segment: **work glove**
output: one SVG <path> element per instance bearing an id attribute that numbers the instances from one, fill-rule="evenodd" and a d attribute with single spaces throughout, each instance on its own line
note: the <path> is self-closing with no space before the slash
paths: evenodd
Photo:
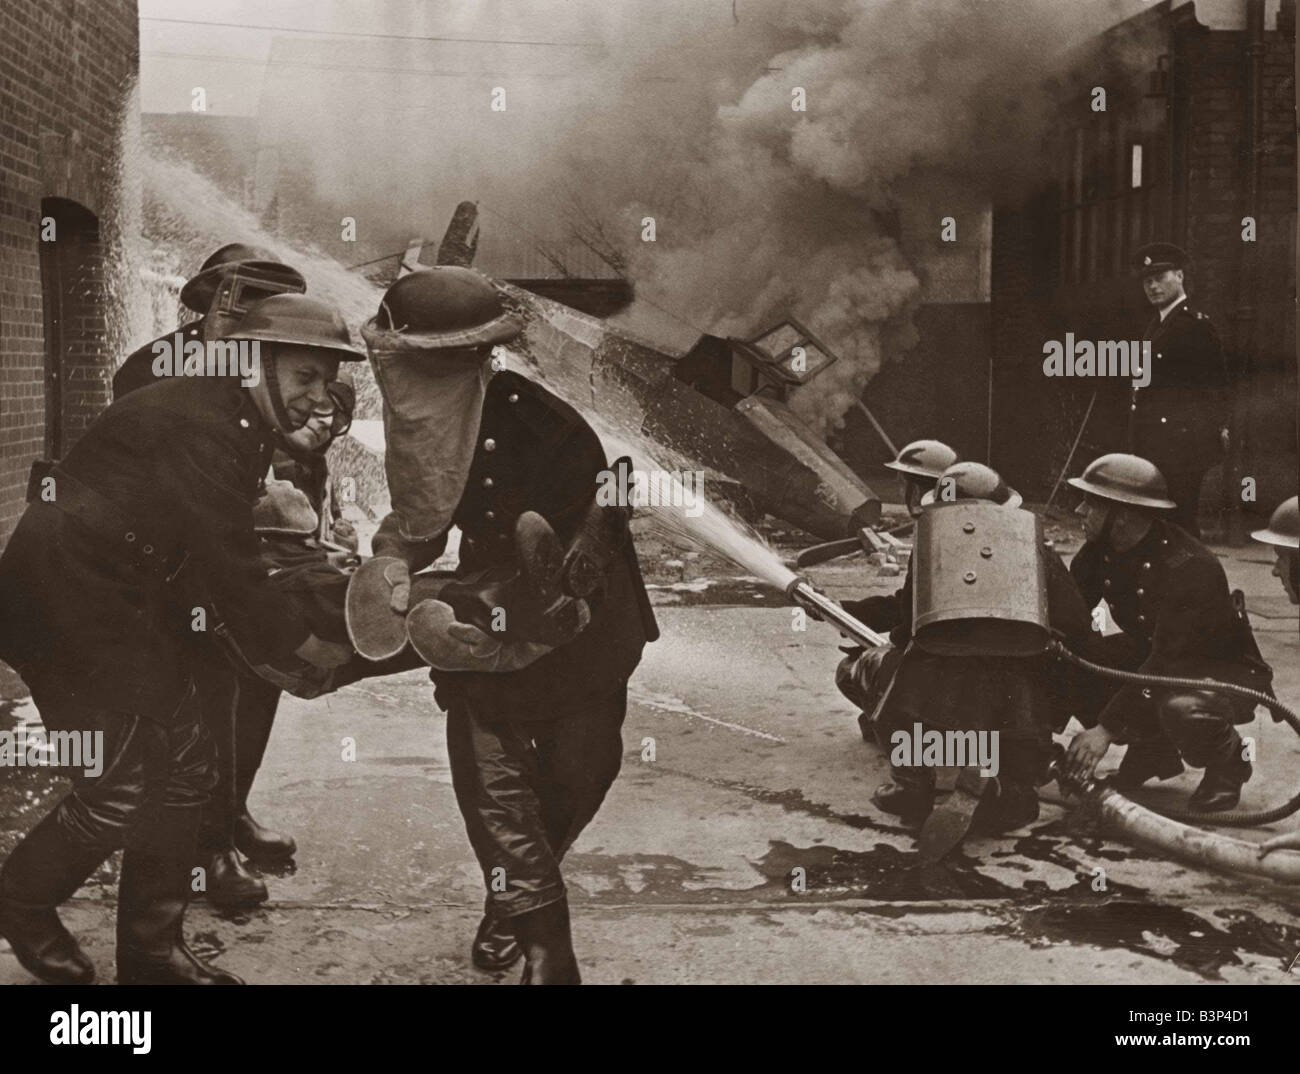
<path id="1" fill-rule="evenodd" d="M 438 599 L 424 599 L 412 608 L 406 617 L 406 628 L 412 646 L 424 661 L 437 670 L 500 673 L 516 671 L 529 665 L 553 649 L 550 645 L 525 641 L 507 642 L 470 624 L 457 621 L 452 606 Z"/>

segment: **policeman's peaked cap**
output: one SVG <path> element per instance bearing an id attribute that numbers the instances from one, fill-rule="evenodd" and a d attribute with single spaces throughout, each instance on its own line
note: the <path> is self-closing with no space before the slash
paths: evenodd
<path id="1" fill-rule="evenodd" d="M 366 353 L 353 345 L 349 331 L 341 314 L 332 306 L 303 294 L 287 293 L 270 296 L 253 305 L 225 338 L 232 340 L 244 340 L 294 344 L 325 350 L 341 361 L 362 361 Z"/>
<path id="2" fill-rule="evenodd" d="M 1165 270 L 1185 268 L 1189 260 L 1187 253 L 1181 248 L 1174 244 L 1166 242 L 1156 242 L 1143 245 L 1135 251 L 1132 257 L 1133 270 L 1139 275 L 1161 272 Z"/>
<path id="3" fill-rule="evenodd" d="M 1268 528 L 1251 533 L 1254 539 L 1268 544 L 1295 549 L 1300 548 L 1300 497 L 1294 496 L 1278 506 L 1271 515 Z"/>
<path id="4" fill-rule="evenodd" d="M 219 248 L 204 261 L 198 273 L 184 284 L 180 293 L 181 302 L 189 309 L 204 313 L 210 308 L 218 286 L 223 277 L 238 269 L 255 276 L 261 284 L 286 292 L 301 293 L 306 291 L 306 280 L 296 269 L 277 260 L 271 252 L 263 248 L 244 243 L 232 243 Z"/>
<path id="5" fill-rule="evenodd" d="M 521 319 L 506 310 L 501 293 L 485 276 L 470 269 L 452 266 L 439 266 L 413 272 L 396 281 L 384 295 L 373 324 L 378 329 L 412 335 L 431 348 L 477 347 L 504 343 L 517 337 L 523 330 Z"/>
<path id="6" fill-rule="evenodd" d="M 958 457 L 954 450 L 940 441 L 931 439 L 920 439 L 907 444 L 900 450 L 896 459 L 884 464 L 888 468 L 905 475 L 933 480 L 937 480 L 946 469 L 957 462 Z"/>
<path id="7" fill-rule="evenodd" d="M 1120 453 L 1110 453 L 1100 457 L 1088 465 L 1081 476 L 1068 479 L 1068 485 L 1099 498 L 1132 506 L 1164 510 L 1173 510 L 1177 506 L 1169 497 L 1166 479 L 1159 469 L 1150 461 L 1135 455 Z"/>

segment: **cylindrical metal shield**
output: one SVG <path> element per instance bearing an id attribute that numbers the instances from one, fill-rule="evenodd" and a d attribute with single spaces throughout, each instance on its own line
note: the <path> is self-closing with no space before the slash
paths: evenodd
<path id="1" fill-rule="evenodd" d="M 918 520 L 913 553 L 913 631 L 917 644 L 930 652 L 952 654 L 1029 655 L 1043 650 L 1049 639 L 1045 552 L 1041 518 L 1030 512 L 980 501 L 959 501 L 928 506 Z"/>

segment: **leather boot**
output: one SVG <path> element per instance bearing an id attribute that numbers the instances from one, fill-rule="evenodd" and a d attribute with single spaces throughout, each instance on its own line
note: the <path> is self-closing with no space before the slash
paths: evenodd
<path id="1" fill-rule="evenodd" d="M 234 826 L 234 846 L 252 861 L 277 862 L 293 857 L 297 849 L 295 840 L 290 836 L 265 828 L 255 821 L 244 806 L 236 814 Z"/>
<path id="2" fill-rule="evenodd" d="M 525 954 L 517 941 L 509 919 L 498 918 L 491 915 L 484 915 L 471 947 L 471 961 L 475 967 L 486 972 L 502 971 L 514 965 Z"/>
<path id="3" fill-rule="evenodd" d="M 237 851 L 232 848 L 222 851 L 217 851 L 207 855 L 204 865 L 206 876 L 206 896 L 210 905 L 223 910 L 234 910 L 250 908 L 265 902 L 270 897 L 264 881 L 246 871 Z"/>
<path id="4" fill-rule="evenodd" d="M 207 964 L 186 946 L 181 928 L 190 889 L 191 864 L 194 858 L 200 809 L 175 807 L 162 810 L 165 815 L 166 839 L 156 839 L 152 847 L 128 847 L 123 856 L 118 899 L 117 934 L 117 978 L 120 985 L 208 985 L 243 984 L 239 977 Z"/>
<path id="5" fill-rule="evenodd" d="M 51 812 L 19 843 L 0 870 L 0 935 L 8 940 L 19 963 L 36 978 L 51 984 L 89 984 L 94 978 L 94 966 L 59 919 L 56 907 L 70 897 L 107 856 L 107 851 L 74 844 L 56 818 L 57 810 Z"/>
<path id="6" fill-rule="evenodd" d="M 563 898 L 536 910 L 510 918 L 510 923 L 527 960 L 521 984 L 581 984 L 581 978 L 572 944 L 568 900 Z"/>
<path id="7" fill-rule="evenodd" d="M 1182 773 L 1184 769 L 1178 749 L 1169 739 L 1162 736 L 1137 741 L 1130 744 L 1117 770 L 1109 782 L 1119 790 L 1135 790 L 1152 778 L 1166 780 L 1174 778 Z"/>

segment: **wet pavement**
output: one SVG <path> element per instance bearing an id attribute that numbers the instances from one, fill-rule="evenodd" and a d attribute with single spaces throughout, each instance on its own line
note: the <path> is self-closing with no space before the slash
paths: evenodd
<path id="1" fill-rule="evenodd" d="M 663 639 L 651 647 L 632 683 L 623 771 L 604 807 L 566 861 L 577 948 L 587 981 L 605 983 L 730 982 L 1300 982 L 1300 890 L 1213 874 L 1099 837 L 1047 787 L 1039 821 L 1007 836 L 971 839 L 940 865 L 922 863 L 911 831 L 870 804 L 870 792 L 885 779 L 885 758 L 860 740 L 854 713 L 832 684 L 839 637 L 822 623 L 794 632 L 791 613 L 760 586 L 696 558 L 653 578 Z M 365 682 L 318 701 L 286 700 L 251 804 L 260 821 L 294 833 L 300 848 L 293 870 L 267 877 L 272 902 L 247 914 L 219 916 L 201 902 L 189 914 L 190 934 L 224 966 L 258 982 L 509 982 L 471 969 L 467 950 L 482 906 L 482 885 L 453 799 L 441 717 L 424 674 Z M 1225 552 L 1230 581 L 1245 589 L 1261 648 L 1276 670 L 1279 697 L 1300 703 L 1297 619 L 1269 572 L 1266 549 Z M 1258 776 L 1247 786 L 1243 809 L 1275 804 L 1296 790 L 1300 737 L 1265 717 L 1242 730 L 1257 739 Z M 112 864 L 67 906 L 64 916 L 107 980 L 112 978 Z M 47 807 L 52 785 L 45 773 L 8 773 L 0 780 L 1 852 Z M 814 568 L 816 583 L 838 597 L 896 588 L 858 557 Z M 1192 773 L 1147 792 L 1146 801 L 1175 803 L 1195 785 Z M 0 944 L 0 984 L 30 980 Z"/>

